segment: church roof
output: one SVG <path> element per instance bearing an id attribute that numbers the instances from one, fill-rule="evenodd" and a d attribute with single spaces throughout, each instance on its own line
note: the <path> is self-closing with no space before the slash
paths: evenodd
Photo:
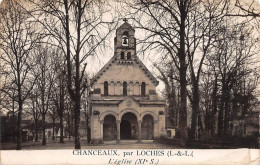
<path id="1" fill-rule="evenodd" d="M 133 27 L 126 21 L 126 22 L 122 24 L 119 28 L 117 28 L 116 32 L 117 34 L 118 30 L 123 29 L 130 29 L 134 31 L 135 31 Z"/>
<path id="2" fill-rule="evenodd" d="M 116 60 L 117 56 L 115 54 L 103 67 L 91 80 L 91 83 L 89 84 L 93 85 L 104 73 L 105 72 L 109 69 Z M 140 66 L 143 71 L 152 82 L 155 86 L 158 86 L 159 82 L 152 74 L 142 62 L 138 57 L 136 57 L 135 62 Z"/>

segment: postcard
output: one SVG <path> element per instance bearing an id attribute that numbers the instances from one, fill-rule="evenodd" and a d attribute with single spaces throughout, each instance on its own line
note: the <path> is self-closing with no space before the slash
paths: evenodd
<path id="1" fill-rule="evenodd" d="M 217 165 L 260 164 L 260 130 L 259 126 L 260 106 L 260 51 L 260 1 L 250 0 L 207 0 L 111 0 L 107 1 L 97 0 L 38 0 L 2 0 L 0 8 L 0 98 L 1 124 L 1 144 L 0 163 L 4 165 L 61 164 L 80 165 L 165 165 L 182 164 L 186 165 L 203 164 Z"/>

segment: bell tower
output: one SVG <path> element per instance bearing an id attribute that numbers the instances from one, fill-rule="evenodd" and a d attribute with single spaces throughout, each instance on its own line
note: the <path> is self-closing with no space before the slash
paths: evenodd
<path id="1" fill-rule="evenodd" d="M 135 60 L 136 56 L 136 40 L 134 36 L 135 31 L 131 25 L 127 22 L 127 19 L 123 19 L 124 23 L 116 30 L 116 36 L 114 39 L 114 46 L 115 46 L 114 50 L 118 60 L 127 61 L 131 61 Z"/>

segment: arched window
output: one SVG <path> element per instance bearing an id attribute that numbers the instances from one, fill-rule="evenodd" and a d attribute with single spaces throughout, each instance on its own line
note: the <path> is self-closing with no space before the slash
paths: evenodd
<path id="1" fill-rule="evenodd" d="M 121 59 L 124 59 L 124 52 L 121 52 Z"/>
<path id="2" fill-rule="evenodd" d="M 108 96 L 108 82 L 106 80 L 104 83 L 104 95 L 107 96 Z"/>
<path id="3" fill-rule="evenodd" d="M 123 96 L 127 96 L 127 82 L 123 82 Z"/>
<path id="4" fill-rule="evenodd" d="M 130 60 L 131 58 L 131 52 L 128 52 L 127 55 L 127 59 Z"/>
<path id="5" fill-rule="evenodd" d="M 124 46 L 128 46 L 128 33 L 129 32 L 125 31 L 122 36 L 122 45 Z"/>
<path id="6" fill-rule="evenodd" d="M 145 89 L 146 85 L 145 82 L 142 82 L 141 87 L 141 95 L 144 96 L 145 96 L 145 92 L 146 88 Z"/>

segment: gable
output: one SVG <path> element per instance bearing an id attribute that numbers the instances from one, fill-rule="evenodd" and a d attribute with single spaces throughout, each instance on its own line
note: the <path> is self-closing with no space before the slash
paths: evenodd
<path id="1" fill-rule="evenodd" d="M 146 82 L 148 85 L 156 87 L 159 83 L 156 79 L 141 61 L 136 57 L 136 60 L 132 61 L 123 61 L 117 60 L 115 56 L 109 60 L 107 64 L 94 76 L 91 81 L 91 85 L 93 85 L 96 83 L 102 83 L 105 81 L 111 81 L 118 82 L 116 81 L 136 82 Z"/>
<path id="2" fill-rule="evenodd" d="M 121 30 L 124 29 L 135 31 L 131 25 L 128 23 L 126 22 L 123 24 L 118 28 L 117 27 L 116 34 L 120 33 L 118 32 L 121 31 Z"/>
<path id="3" fill-rule="evenodd" d="M 119 108 L 122 109 L 135 107 L 139 107 L 140 105 L 136 100 L 131 97 L 126 97 L 124 100 L 119 103 Z"/>

